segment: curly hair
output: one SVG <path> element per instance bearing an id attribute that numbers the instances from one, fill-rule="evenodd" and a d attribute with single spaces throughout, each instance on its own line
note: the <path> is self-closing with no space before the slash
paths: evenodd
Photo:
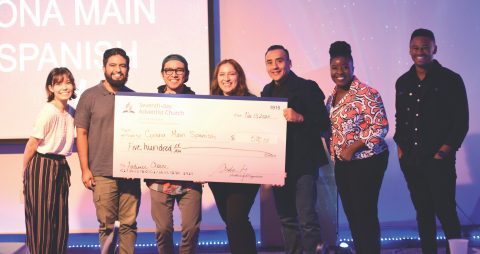
<path id="1" fill-rule="evenodd" d="M 336 41 L 330 45 L 329 53 L 330 55 L 330 59 L 340 56 L 346 57 L 348 59 L 353 60 L 353 58 L 351 54 L 352 52 L 351 47 L 347 42 L 343 41 Z"/>

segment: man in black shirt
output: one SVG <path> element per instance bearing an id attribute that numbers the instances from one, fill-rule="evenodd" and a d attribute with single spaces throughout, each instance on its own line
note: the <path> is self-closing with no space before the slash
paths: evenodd
<path id="1" fill-rule="evenodd" d="M 417 29 L 412 33 L 410 41 L 410 54 L 414 63 L 410 70 L 401 76 L 396 83 L 396 132 L 393 138 L 397 144 L 398 156 L 411 196 L 412 201 L 417 213 L 417 221 L 423 254 L 437 253 L 436 232 L 436 216 L 439 220 L 447 239 L 461 238 L 461 230 L 456 208 L 455 194 L 456 182 L 456 173 L 455 164 L 456 152 L 461 145 L 468 131 L 468 105 L 464 83 L 460 75 L 440 65 L 439 61 L 432 59 L 437 51 L 434 35 L 429 29 Z"/>
<path id="2" fill-rule="evenodd" d="M 291 62 L 288 52 L 283 46 L 274 45 L 269 47 L 265 55 L 265 61 L 268 74 L 272 78 L 272 82 L 266 85 L 261 93 L 261 97 L 277 97 L 288 98 L 288 108 L 284 109 L 284 116 L 287 121 L 286 162 L 286 176 L 285 185 L 281 187 L 274 187 L 275 203 L 282 227 L 285 247 L 285 253 L 315 253 L 317 246 L 321 243 L 320 228 L 315 208 L 317 196 L 316 183 L 319 167 L 327 163 L 325 152 L 322 145 L 321 134 L 329 129 L 329 119 L 324 102 L 325 96 L 317 84 L 313 81 L 300 78 L 291 71 Z"/>

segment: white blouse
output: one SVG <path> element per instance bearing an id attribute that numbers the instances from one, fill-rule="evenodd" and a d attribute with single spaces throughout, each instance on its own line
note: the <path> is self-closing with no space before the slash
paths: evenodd
<path id="1" fill-rule="evenodd" d="M 74 117 L 75 110 L 71 106 L 67 106 L 66 110 L 62 112 L 51 103 L 47 103 L 43 108 L 37 117 L 35 125 L 31 135 L 32 137 L 40 139 L 41 141 L 36 151 L 43 154 L 55 154 L 69 156 L 72 152 L 72 148 L 75 136 Z"/>

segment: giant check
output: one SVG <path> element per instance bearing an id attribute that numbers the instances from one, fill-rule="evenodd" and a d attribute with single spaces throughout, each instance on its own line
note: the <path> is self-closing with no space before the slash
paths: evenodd
<path id="1" fill-rule="evenodd" d="M 115 98 L 114 146 L 113 165 L 113 176 L 120 177 L 202 181 L 209 182 L 225 182 L 271 184 L 283 185 L 285 172 L 286 122 L 283 116 L 283 109 L 287 107 L 287 101 L 283 99 L 270 99 L 250 97 L 236 97 L 184 95 L 176 96 L 160 94 L 118 93 Z"/>

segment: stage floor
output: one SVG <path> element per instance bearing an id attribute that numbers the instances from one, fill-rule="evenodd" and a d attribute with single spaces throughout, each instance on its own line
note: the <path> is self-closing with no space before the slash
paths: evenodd
<path id="1" fill-rule="evenodd" d="M 419 241 L 415 237 L 415 232 L 388 230 L 382 229 L 382 254 L 414 254 L 421 253 L 419 246 Z M 200 233 L 199 240 L 199 244 L 197 248 L 197 253 L 208 253 L 223 254 L 229 253 L 226 233 L 222 230 L 205 230 Z M 68 250 L 67 254 L 88 254 L 99 253 L 98 239 L 98 235 L 93 233 L 86 234 L 71 234 L 69 238 Z M 0 235 L 0 254 L 21 254 L 28 253 L 24 245 L 25 235 L 21 234 L 13 235 Z M 149 232 L 147 233 L 139 233 L 137 238 L 136 253 L 140 254 L 153 253 L 157 253 L 154 241 L 154 233 Z M 480 253 L 480 238 L 477 233 L 469 236 L 469 253 Z M 281 248 L 268 248 L 262 247 L 259 232 L 257 229 L 257 239 L 259 239 L 258 246 L 259 254 L 272 254 L 283 253 Z M 339 238 L 341 242 L 345 242 L 351 244 L 348 233 L 342 232 Z M 445 253 L 445 240 L 439 239 L 439 254 Z M 174 240 L 177 244 L 180 239 L 180 232 L 174 232 Z M 340 252 L 331 251 L 330 253 L 351 253 L 347 248 Z"/>
<path id="2" fill-rule="evenodd" d="M 19 242 L 11 243 L 0 242 L 0 253 L 5 254 L 28 254 L 27 248 L 24 244 Z M 418 248 L 387 248 L 382 250 L 381 254 L 422 254 L 421 250 Z M 75 248 L 67 248 L 67 254 L 99 254 L 99 247 L 77 247 Z M 203 254 L 211 253 L 212 254 L 226 254 L 231 253 L 225 248 L 216 247 L 214 248 L 202 248 L 198 249 L 196 253 Z M 136 254 L 153 254 L 158 253 L 154 247 L 138 247 L 134 250 Z M 283 254 L 282 250 L 266 250 L 259 248 L 258 254 Z M 470 247 L 469 253 L 480 253 L 480 248 Z M 347 250 L 343 252 L 337 252 L 333 251 L 329 252 L 330 254 L 339 253 L 345 254 L 352 253 Z M 438 254 L 445 254 L 445 249 L 441 248 Z"/>
<path id="3" fill-rule="evenodd" d="M 27 250 L 23 243 L 0 243 L 0 253 L 5 254 L 28 254 Z M 381 254 L 423 254 L 419 248 L 388 248 L 386 249 L 382 249 Z M 98 254 L 100 249 L 96 248 L 70 248 L 67 250 L 67 254 Z M 229 254 L 228 249 L 200 249 L 195 253 L 204 254 Z M 155 248 L 151 247 L 147 248 L 143 247 L 137 247 L 135 251 L 136 254 L 153 254 L 157 253 Z M 259 249 L 258 254 L 283 254 L 282 250 L 265 250 Z M 469 254 L 473 254 L 480 253 L 480 248 L 469 247 Z M 352 253 L 347 251 L 343 252 L 337 252 L 331 251 L 330 254 L 340 253 L 345 254 Z M 438 254 L 445 254 L 445 248 L 440 248 Z"/>

